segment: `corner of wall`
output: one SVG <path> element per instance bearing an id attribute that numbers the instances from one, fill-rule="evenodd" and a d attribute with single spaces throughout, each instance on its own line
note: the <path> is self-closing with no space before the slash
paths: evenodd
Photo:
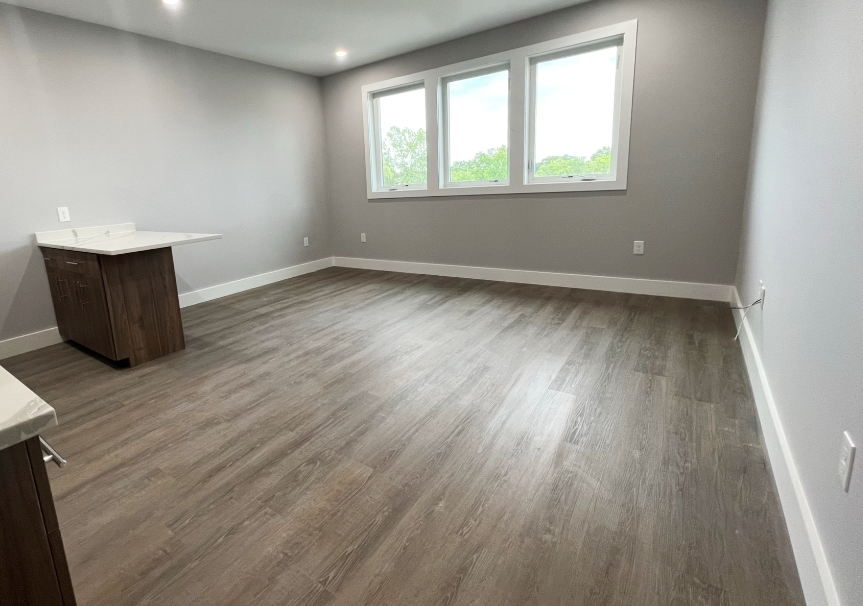
<path id="1" fill-rule="evenodd" d="M 744 318 L 741 310 L 734 310 L 735 320 L 743 325 L 740 334 L 740 341 L 746 367 L 753 393 L 766 449 L 791 542 L 803 591 L 808 606 L 841 606 L 837 591 L 808 500 L 774 399 L 770 388 L 767 374 L 748 320 Z M 733 287 L 733 305 L 739 307 L 743 305 L 736 287 Z"/>

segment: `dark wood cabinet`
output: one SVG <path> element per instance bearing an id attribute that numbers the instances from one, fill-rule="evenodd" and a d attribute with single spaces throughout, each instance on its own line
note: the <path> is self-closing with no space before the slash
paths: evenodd
<path id="1" fill-rule="evenodd" d="M 101 255 L 41 247 L 60 332 L 64 339 L 71 340 L 112 360 L 127 360 L 132 367 L 185 348 L 171 248 L 166 248 L 116 255 Z"/>
<path id="2" fill-rule="evenodd" d="M 11 606 L 75 606 L 76 602 L 47 474 L 38 436 L 0 450 L 0 476 L 2 483 L 0 494 L 0 604 Z"/>
<path id="3" fill-rule="evenodd" d="M 112 336 L 110 317 L 101 278 L 88 276 L 81 276 L 74 279 L 75 289 L 75 303 L 79 312 L 79 325 L 81 330 L 77 338 L 82 345 L 113 359 L 118 359 Z"/>
<path id="4" fill-rule="evenodd" d="M 111 359 L 118 359 L 111 332 L 111 322 L 101 278 L 48 268 L 49 280 L 53 286 L 52 293 L 61 334 L 65 338 L 76 342 Z"/>

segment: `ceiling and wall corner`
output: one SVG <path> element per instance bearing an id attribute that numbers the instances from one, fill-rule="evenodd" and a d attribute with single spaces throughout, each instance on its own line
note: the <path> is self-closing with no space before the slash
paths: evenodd
<path id="1" fill-rule="evenodd" d="M 166 9 L 160 0 L 4 0 L 8 3 L 148 36 L 317 76 L 322 76 L 422 48 L 582 2 L 587 0 L 436 0 L 328 0 L 321 2 L 302 0 L 241 0 L 180 0 L 176 6 Z M 334 56 L 337 49 L 348 50 L 343 59 Z"/>

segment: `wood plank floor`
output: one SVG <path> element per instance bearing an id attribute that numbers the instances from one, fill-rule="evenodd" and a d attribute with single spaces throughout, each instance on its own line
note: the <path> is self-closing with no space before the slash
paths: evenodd
<path id="1" fill-rule="evenodd" d="M 188 349 L 134 369 L 117 369 L 66 343 L 5 361 L 4 366 L 58 409 L 61 426 L 46 436 L 71 463 L 49 471 L 80 606 L 164 604 L 251 605 L 715 605 L 804 605 L 785 525 L 765 455 L 732 319 L 726 304 L 335 268 L 183 310 Z"/>

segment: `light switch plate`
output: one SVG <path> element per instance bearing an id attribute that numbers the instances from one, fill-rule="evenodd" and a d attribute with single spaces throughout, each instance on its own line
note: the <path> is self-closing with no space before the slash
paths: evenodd
<path id="1" fill-rule="evenodd" d="M 366 233 L 361 233 L 361 243 L 366 243 Z"/>
<path id="2" fill-rule="evenodd" d="M 60 222 L 67 222 L 71 221 L 70 211 L 68 207 L 57 207 L 58 218 Z"/>
<path id="3" fill-rule="evenodd" d="M 303 243 L 304 247 L 308 247 L 309 245 L 309 239 L 308 237 L 304 237 L 303 239 Z"/>
<path id="4" fill-rule="evenodd" d="M 845 492 L 849 491 L 855 455 L 856 451 L 856 447 L 849 434 L 846 430 L 843 434 L 843 440 L 842 449 L 838 471 Z"/>

